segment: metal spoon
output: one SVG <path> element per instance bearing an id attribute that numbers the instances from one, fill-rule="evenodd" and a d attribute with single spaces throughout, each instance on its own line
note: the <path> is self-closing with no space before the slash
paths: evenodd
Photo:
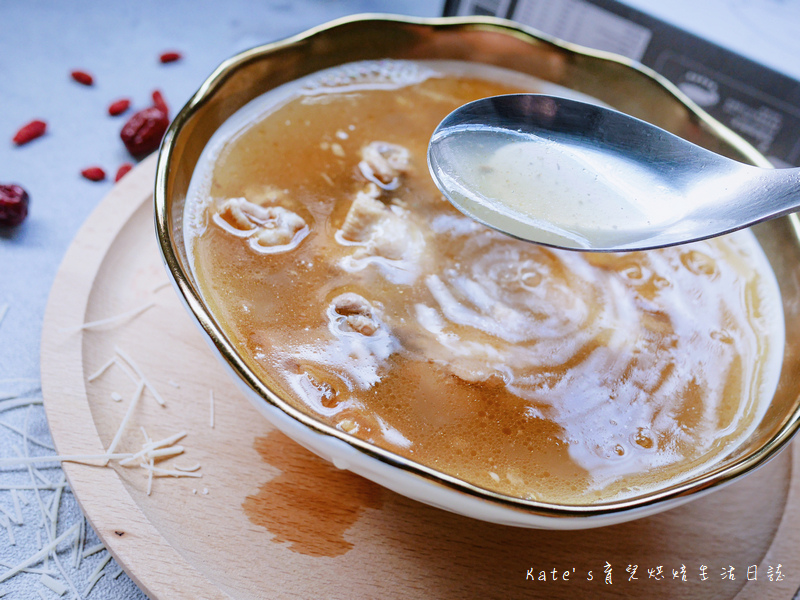
<path id="1" fill-rule="evenodd" d="M 482 99 L 461 107 L 445 118 L 433 133 L 428 152 L 429 168 L 438 187 L 458 209 L 481 222 L 510 235 L 549 246 L 588 251 L 628 251 L 670 246 L 717 236 L 800 209 L 800 169 L 765 169 L 738 163 L 697 146 L 648 123 L 605 107 L 547 95 L 520 94 Z"/>

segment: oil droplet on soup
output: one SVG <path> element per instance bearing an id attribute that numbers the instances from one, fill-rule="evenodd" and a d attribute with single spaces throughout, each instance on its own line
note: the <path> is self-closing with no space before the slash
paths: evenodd
<path id="1" fill-rule="evenodd" d="M 628 254 L 588 254 L 554 250 L 507 238 L 459 214 L 439 193 L 427 172 L 427 143 L 438 122 L 458 106 L 481 97 L 523 91 L 570 94 L 554 85 L 501 69 L 455 62 L 380 61 L 347 65 L 307 77 L 267 93 L 232 117 L 206 147 L 194 174 L 184 216 L 187 247 L 206 302 L 255 372 L 299 409 L 354 436 L 486 489 L 538 501 L 580 504 L 621 498 L 693 475 L 718 462 L 749 435 L 764 412 L 778 381 L 783 343 L 783 318 L 775 276 L 754 237 L 748 231 L 688 246 Z"/>

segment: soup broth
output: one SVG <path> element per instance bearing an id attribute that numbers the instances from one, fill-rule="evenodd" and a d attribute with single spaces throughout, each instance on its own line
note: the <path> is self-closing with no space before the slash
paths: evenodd
<path id="1" fill-rule="evenodd" d="M 458 106 L 480 97 L 524 91 L 559 92 L 550 84 L 499 69 L 462 63 L 386 61 L 344 65 L 268 92 L 231 118 L 206 148 L 194 174 L 185 213 L 186 242 L 201 291 L 221 326 L 252 368 L 297 408 L 351 435 L 481 487 L 513 496 L 548 502 L 583 504 L 632 496 L 710 468 L 746 438 L 761 417 L 778 381 L 783 343 L 783 321 L 777 285 L 765 257 L 750 231 L 665 250 L 622 254 L 589 254 L 549 249 L 506 237 L 458 213 L 434 186 L 425 163 L 428 140 L 439 121 Z"/>

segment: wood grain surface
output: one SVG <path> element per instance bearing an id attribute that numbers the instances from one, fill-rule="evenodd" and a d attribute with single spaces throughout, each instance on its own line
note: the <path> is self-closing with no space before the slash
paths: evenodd
<path id="1" fill-rule="evenodd" d="M 575 532 L 524 530 L 474 521 L 414 502 L 322 461 L 273 429 L 236 389 L 167 282 L 154 236 L 152 201 L 155 160 L 153 156 L 122 179 L 82 228 L 60 268 L 46 312 L 42 348 L 42 378 L 46 412 L 60 454 L 101 453 L 109 446 L 131 402 L 136 384 L 115 364 L 91 382 L 86 380 L 121 350 L 133 360 L 166 403 L 162 408 L 148 389 L 136 406 L 117 450 L 130 453 L 142 447 L 141 427 L 155 440 L 185 429 L 184 454 L 159 463 L 163 468 L 199 463 L 201 478 L 155 478 L 149 497 L 143 469 L 65 464 L 66 476 L 86 515 L 118 562 L 153 600 L 245 598 L 683 598 L 791 598 L 800 584 L 800 451 L 797 443 L 759 471 L 724 489 L 663 514 L 618 526 Z M 138 315 L 107 326 L 75 331 L 83 323 L 124 313 L 153 301 L 155 305 Z M 757 565 L 757 581 L 747 581 L 748 566 Z M 606 564 L 611 566 L 611 583 L 606 583 Z M 721 575 L 733 566 L 734 580 Z M 779 563 L 783 580 L 774 580 Z M 699 577 L 704 564 L 708 580 Z"/>

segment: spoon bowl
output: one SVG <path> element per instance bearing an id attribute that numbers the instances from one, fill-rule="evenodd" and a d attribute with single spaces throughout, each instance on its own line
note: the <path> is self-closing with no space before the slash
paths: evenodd
<path id="1" fill-rule="evenodd" d="M 800 203 L 800 169 L 766 169 L 743 164 L 706 150 L 651 124 L 609 108 L 565 98 L 538 94 L 516 94 L 476 100 L 455 110 L 442 121 L 433 134 L 428 151 L 429 169 L 439 189 L 459 210 L 485 224 L 514 237 L 554 247 L 586 251 L 634 251 L 676 245 L 721 235 L 798 210 Z"/>

